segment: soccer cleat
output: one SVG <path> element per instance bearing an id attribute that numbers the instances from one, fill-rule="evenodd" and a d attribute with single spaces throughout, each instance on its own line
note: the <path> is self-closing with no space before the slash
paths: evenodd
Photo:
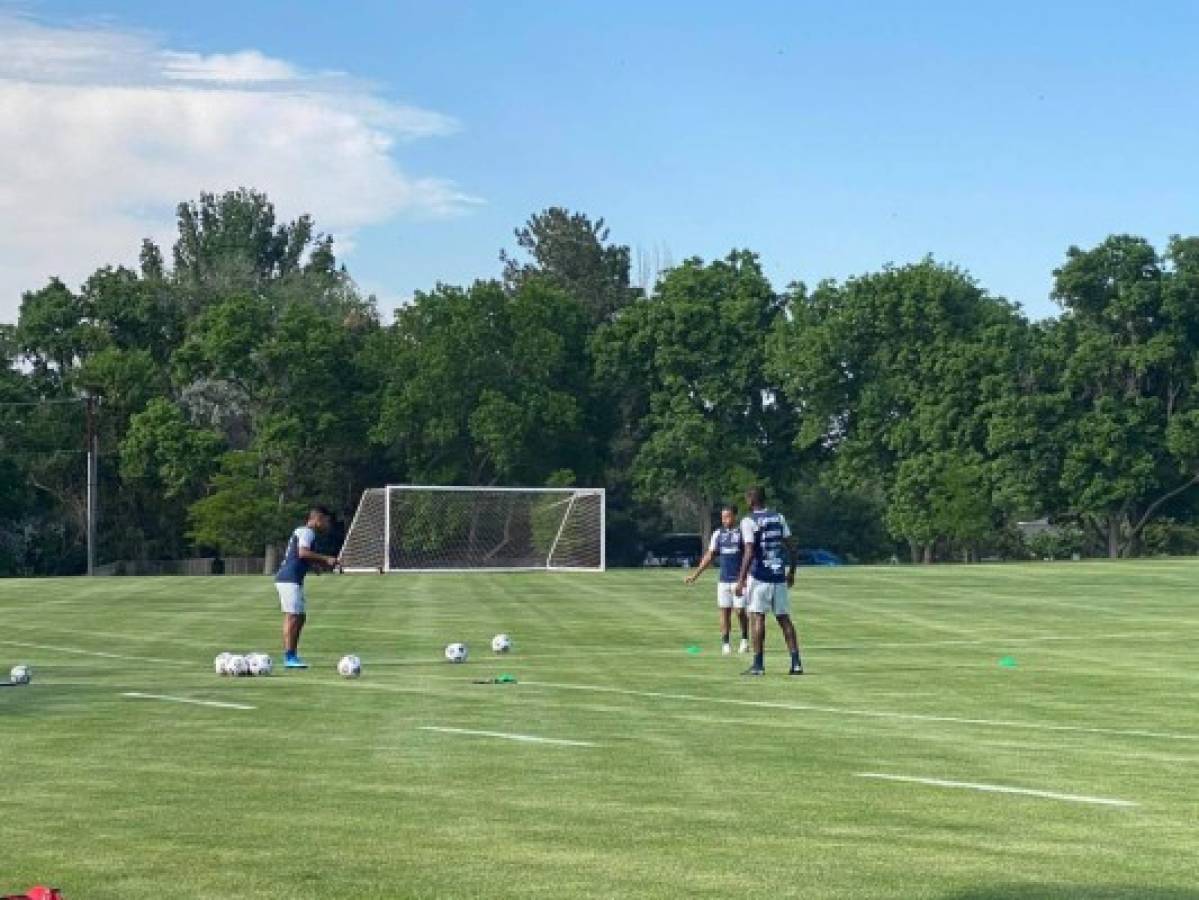
<path id="1" fill-rule="evenodd" d="M 284 667 L 287 668 L 304 669 L 308 668 L 308 664 L 301 659 L 297 654 L 286 654 L 284 662 Z"/>
<path id="2" fill-rule="evenodd" d="M 738 654 L 746 654 L 749 650 L 749 644 L 747 639 L 742 638 L 739 645 Z"/>
<path id="3" fill-rule="evenodd" d="M 731 654 L 731 648 L 730 644 L 726 642 L 722 644 L 722 655 L 726 656 Z"/>
<path id="4" fill-rule="evenodd" d="M 801 675 L 805 674 L 802 665 L 792 665 L 789 671 L 789 674 L 794 676 L 797 675 Z"/>
<path id="5" fill-rule="evenodd" d="M 741 673 L 744 676 L 764 676 L 764 669 L 754 666 L 752 666 Z"/>

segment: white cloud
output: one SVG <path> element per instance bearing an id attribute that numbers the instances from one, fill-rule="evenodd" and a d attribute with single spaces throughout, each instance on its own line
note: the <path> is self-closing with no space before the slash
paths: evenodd
<path id="1" fill-rule="evenodd" d="M 311 73 L 253 50 L 208 55 L 165 49 L 145 35 L 110 30 L 53 28 L 24 19 L 0 17 L 0 322 L 15 322 L 21 291 L 39 287 L 53 274 L 75 285 L 99 265 L 135 261 L 142 237 L 153 237 L 170 247 L 175 204 L 205 191 L 250 186 L 268 192 L 284 218 L 310 211 L 320 229 L 333 233 L 347 247 L 355 230 L 403 214 L 442 216 L 457 214 L 477 202 L 444 178 L 411 176 L 400 170 L 393 153 L 400 142 L 449 134 L 457 127 L 452 117 L 393 102 L 341 73 Z"/>
<path id="2" fill-rule="evenodd" d="M 255 50 L 225 54 L 204 55 L 188 52 L 167 52 L 163 54 L 165 62 L 164 73 L 167 78 L 188 81 L 247 83 L 297 80 L 299 74 L 292 66 L 282 61 L 267 57 Z"/>

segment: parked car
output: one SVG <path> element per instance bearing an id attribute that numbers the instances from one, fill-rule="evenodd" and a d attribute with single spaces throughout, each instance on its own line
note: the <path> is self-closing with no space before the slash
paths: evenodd
<path id="1" fill-rule="evenodd" d="M 688 533 L 669 533 L 649 546 L 642 564 L 647 567 L 682 567 L 687 568 L 697 565 L 703 554 L 703 542 L 700 534 Z"/>
<path id="2" fill-rule="evenodd" d="M 805 566 L 841 566 L 845 564 L 843 559 L 831 551 L 823 549 L 802 549 L 796 552 L 798 565 Z"/>

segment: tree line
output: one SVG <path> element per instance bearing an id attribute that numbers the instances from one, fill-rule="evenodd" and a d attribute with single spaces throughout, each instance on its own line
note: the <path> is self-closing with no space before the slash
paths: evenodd
<path id="1" fill-rule="evenodd" d="M 1076 553 L 1111 556 L 1199 551 L 1195 487 L 1199 482 L 1199 238 L 1172 238 L 1162 252 L 1140 237 L 1116 234 L 1091 249 L 1069 248 L 1053 279 L 1060 315 L 1035 322 L 960 269 L 928 258 L 839 281 L 773 286 L 754 253 L 740 248 L 717 260 L 688 259 L 664 271 L 647 291 L 631 284 L 631 248 L 613 242 L 603 220 L 551 207 L 519 227 L 495 277 L 419 292 L 385 323 L 308 216 L 281 223 L 267 196 L 244 189 L 180 204 L 173 248 L 143 242 L 137 269 L 107 265 L 75 289 L 56 279 L 23 295 L 17 324 L 0 326 L 0 575 L 80 572 L 86 524 L 85 397 L 98 398 L 101 560 L 178 558 L 200 554 L 261 555 L 285 535 L 305 503 L 321 501 L 349 517 L 363 488 L 389 483 L 605 486 L 609 496 L 609 558 L 633 564 L 663 531 L 707 531 L 719 503 L 736 499 L 750 482 L 766 484 L 803 542 L 867 562 L 899 556 L 917 561 Z M 1040 517 L 1051 525 L 1031 540 L 1015 524 Z"/>

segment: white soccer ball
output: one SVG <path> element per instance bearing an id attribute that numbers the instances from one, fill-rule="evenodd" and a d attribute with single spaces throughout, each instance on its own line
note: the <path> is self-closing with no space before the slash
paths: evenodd
<path id="1" fill-rule="evenodd" d="M 229 674 L 228 669 L 228 663 L 233 654 L 227 652 L 223 652 L 214 658 L 214 668 L 215 674 L 223 676 Z"/>
<path id="2" fill-rule="evenodd" d="M 32 677 L 32 671 L 27 665 L 17 665 L 12 668 L 10 672 L 10 682 L 14 684 L 29 684 Z"/>
<path id="3" fill-rule="evenodd" d="M 491 647 L 494 653 L 501 654 L 509 652 L 512 648 L 512 641 L 509 635 L 502 633 L 494 636 L 491 643 Z"/>
<path id="4" fill-rule="evenodd" d="M 245 656 L 238 654 L 232 654 L 226 663 L 226 670 L 228 675 L 235 677 L 240 677 L 248 675 L 250 671 L 248 662 Z"/>
<path id="5" fill-rule="evenodd" d="M 451 643 L 445 647 L 445 658 L 452 663 L 464 663 L 468 657 L 468 647 L 463 643 Z"/>
<path id="6" fill-rule="evenodd" d="M 254 676 L 269 676 L 273 670 L 273 660 L 268 654 L 258 652 L 250 654 L 247 659 L 250 674 Z"/>
<path id="7" fill-rule="evenodd" d="M 350 679 L 357 678 L 361 675 L 362 664 L 359 657 L 351 654 L 342 657 L 337 664 L 337 671 L 342 677 Z"/>

